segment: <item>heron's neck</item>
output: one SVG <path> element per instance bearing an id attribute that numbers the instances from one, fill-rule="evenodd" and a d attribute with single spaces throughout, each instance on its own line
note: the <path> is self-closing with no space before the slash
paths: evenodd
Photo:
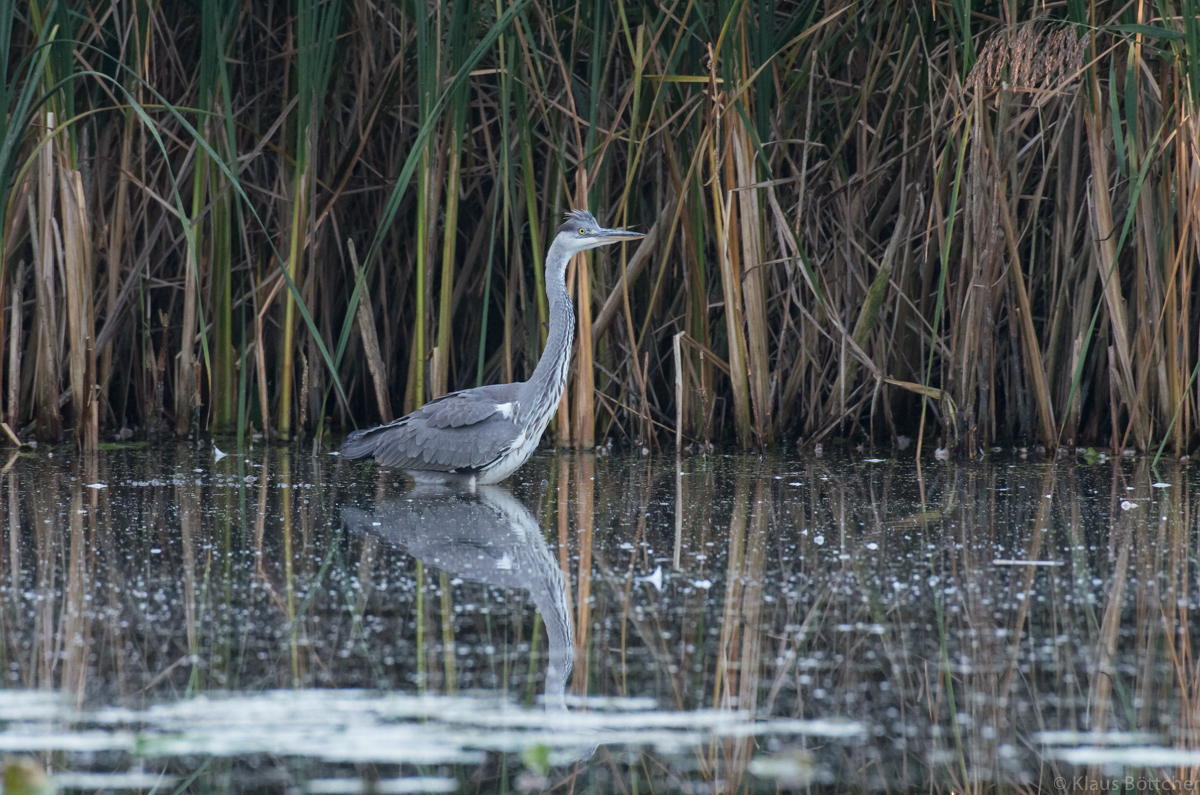
<path id="1" fill-rule="evenodd" d="M 549 326 L 546 346 L 532 375 L 526 385 L 526 400 L 522 402 L 536 412 L 539 419 L 548 419 L 556 409 L 565 389 L 574 334 L 575 316 L 565 283 L 566 269 L 571 253 L 560 246 L 557 239 L 547 254 L 546 267 L 546 288 L 548 300 Z"/>
<path id="2" fill-rule="evenodd" d="M 552 556 L 539 527 L 526 509 L 522 508 L 529 525 L 525 529 L 525 535 L 528 540 L 522 549 L 521 565 L 528 578 L 527 587 L 542 617 L 548 638 L 547 661 L 545 676 L 545 701 L 547 709 L 566 710 L 565 697 L 575 653 L 568 581 L 557 560 Z"/>
<path id="3" fill-rule="evenodd" d="M 542 615 L 548 638 L 548 656 L 545 677 L 545 701 L 547 709 L 566 710 L 565 696 L 574 658 L 573 634 L 568 603 L 569 598 L 563 572 L 550 560 L 552 568 L 547 570 L 549 588 L 544 594 L 533 591 L 532 595 Z"/>

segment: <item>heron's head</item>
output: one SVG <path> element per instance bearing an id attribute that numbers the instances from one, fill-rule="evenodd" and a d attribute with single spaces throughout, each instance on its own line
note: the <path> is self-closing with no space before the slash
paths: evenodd
<path id="1" fill-rule="evenodd" d="M 601 227 L 593 216 L 585 210 L 574 210 L 567 213 L 565 223 L 557 230 L 556 241 L 573 253 L 614 243 L 639 239 L 646 236 L 642 233 Z"/>

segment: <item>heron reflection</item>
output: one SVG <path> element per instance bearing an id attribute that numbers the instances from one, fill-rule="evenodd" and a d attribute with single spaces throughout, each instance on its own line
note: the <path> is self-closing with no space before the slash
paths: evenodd
<path id="1" fill-rule="evenodd" d="M 398 498 L 380 502 L 373 512 L 344 507 L 343 520 L 355 532 L 373 535 L 403 549 L 423 562 L 464 579 L 512 590 L 527 590 L 541 614 L 548 634 L 548 663 L 545 678 L 545 702 L 548 709 L 566 710 L 565 692 L 574 657 L 573 635 L 566 578 L 549 549 L 534 517 L 506 488 L 482 485 L 474 493 L 433 486 L 421 486 Z"/>

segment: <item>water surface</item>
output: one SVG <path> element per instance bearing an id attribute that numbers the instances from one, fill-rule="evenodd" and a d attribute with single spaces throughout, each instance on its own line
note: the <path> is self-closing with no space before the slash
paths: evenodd
<path id="1" fill-rule="evenodd" d="M 1141 459 L 1084 466 L 1003 460 L 971 465 L 872 459 L 860 454 L 828 459 L 735 456 L 538 455 L 507 483 L 471 494 L 414 488 L 399 475 L 367 464 L 276 447 L 218 458 L 212 448 L 154 445 L 105 451 L 90 461 L 61 448 L 14 455 L 0 477 L 3 541 L 0 558 L 0 753 L 19 755 L 49 771 L 62 788 L 212 792 L 771 792 L 803 785 L 830 791 L 1067 791 L 1192 781 L 1200 769 L 1199 671 L 1190 645 L 1197 599 L 1195 478 L 1186 466 L 1154 471 Z"/>

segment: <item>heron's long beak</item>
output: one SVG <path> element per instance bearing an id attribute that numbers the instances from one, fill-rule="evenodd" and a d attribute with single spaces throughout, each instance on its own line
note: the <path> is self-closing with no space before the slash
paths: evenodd
<path id="1" fill-rule="evenodd" d="M 636 232 L 627 230 L 611 229 L 599 229 L 597 235 L 592 239 L 602 243 L 615 243 L 638 239 L 645 237 L 645 233 Z"/>

